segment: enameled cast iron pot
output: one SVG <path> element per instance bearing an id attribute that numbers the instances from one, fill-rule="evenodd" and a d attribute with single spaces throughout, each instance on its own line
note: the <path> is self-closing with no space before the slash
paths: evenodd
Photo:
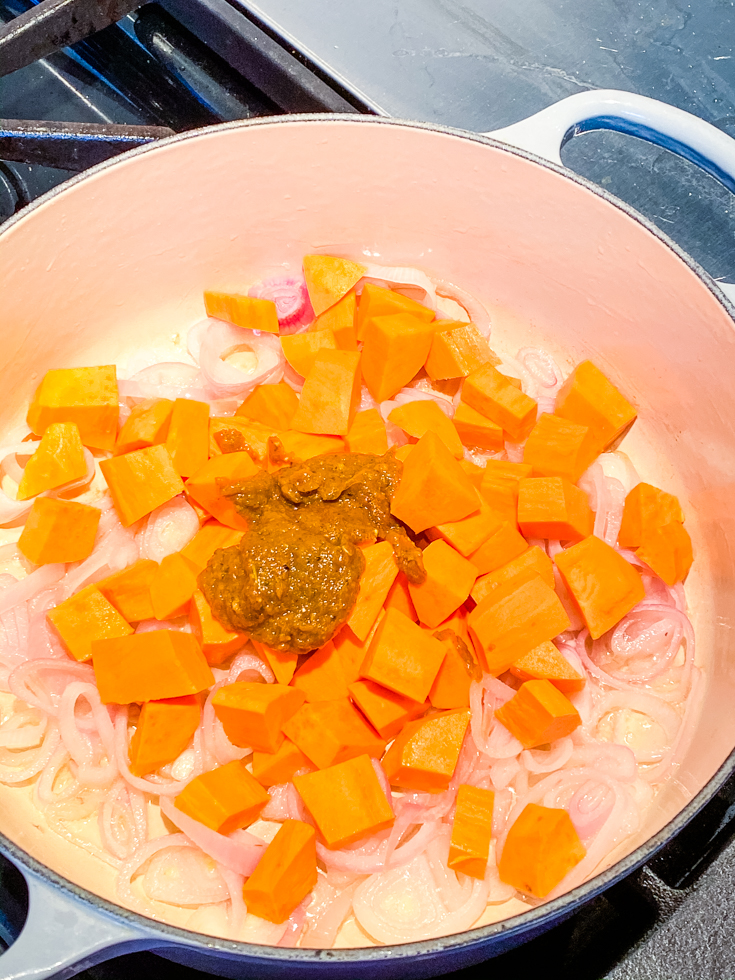
<path id="1" fill-rule="evenodd" d="M 66 976 L 121 952 L 149 949 L 198 969 L 229 977 L 421 977 L 444 973 L 487 959 L 547 929 L 646 860 L 693 816 L 735 769 L 735 581 L 732 488 L 735 478 L 735 333 L 726 296 L 695 263 L 637 213 L 561 167 L 558 148 L 573 131 L 604 127 L 631 132 L 686 155 L 735 190 L 735 141 L 692 115 L 628 93 L 594 92 L 572 97 L 515 126 L 489 136 L 367 117 L 323 116 L 261 119 L 182 134 L 100 166 L 42 198 L 5 225 L 0 236 L 0 296 L 1 432 L 19 420 L 42 373 L 57 366 L 102 363 L 180 331 L 201 317 L 203 288 L 236 289 L 313 251 L 370 257 L 382 264 L 410 264 L 463 287 L 488 305 L 501 350 L 541 341 L 567 367 L 590 355 L 640 408 L 640 419 L 625 445 L 643 477 L 683 496 L 697 560 L 688 587 L 707 682 L 700 719 L 683 764 L 634 843 L 638 849 L 577 890 L 515 918 L 459 935 L 401 946 L 333 951 L 281 949 L 222 940 L 153 922 L 94 894 L 99 886 L 76 848 L 34 827 L 12 792 L 0 793 L 0 847 L 28 880 L 31 912 L 18 940 L 0 959 L 0 979 Z"/>

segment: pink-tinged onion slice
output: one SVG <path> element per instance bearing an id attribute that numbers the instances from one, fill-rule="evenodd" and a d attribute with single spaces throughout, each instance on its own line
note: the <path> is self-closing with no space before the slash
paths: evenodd
<path id="1" fill-rule="evenodd" d="M 306 910 L 306 928 L 300 943 L 301 948 L 328 948 L 332 946 L 341 925 L 351 910 L 353 894 L 357 886 L 356 881 L 341 889 L 331 885 L 326 876 L 320 873 L 315 887 L 312 893 L 312 900 Z"/>
<path id="2" fill-rule="evenodd" d="M 165 557 L 179 551 L 192 539 L 199 529 L 199 520 L 197 514 L 182 494 L 174 498 L 156 509 L 149 515 L 144 530 L 139 534 L 138 543 L 141 558 L 147 558 L 159 562 Z"/>
<path id="3" fill-rule="evenodd" d="M 149 899 L 180 906 L 196 906 L 226 901 L 230 897 L 227 885 L 219 872 L 216 864 L 197 847 L 186 847 L 162 848 L 149 861 L 142 880 L 142 887 Z"/>
<path id="4" fill-rule="evenodd" d="M 271 334 L 243 329 L 215 319 L 208 319 L 197 324 L 189 330 L 188 341 L 191 356 L 198 362 L 209 395 L 214 398 L 243 397 L 259 384 L 279 382 L 283 374 L 285 361 L 279 337 Z M 232 363 L 224 358 L 232 358 L 236 354 L 250 354 L 251 365 L 246 368 Z M 244 360 L 240 356 L 237 363 L 244 364 Z"/>
<path id="5" fill-rule="evenodd" d="M 248 289 L 248 296 L 273 301 L 275 305 L 281 334 L 295 333 L 315 319 L 304 277 L 281 276 L 267 278 Z"/>
<path id="6" fill-rule="evenodd" d="M 465 311 L 469 319 L 483 336 L 488 338 L 491 331 L 490 317 L 485 307 L 476 297 L 452 283 L 444 280 L 434 280 L 437 295 L 451 299 L 458 303 Z"/>
<path id="7" fill-rule="evenodd" d="M 159 801 L 161 812 L 193 842 L 215 861 L 234 872 L 246 876 L 252 874 L 266 847 L 265 842 L 244 830 L 238 831 L 229 836 L 220 834 L 180 811 L 169 798 L 161 797 Z"/>
<path id="8" fill-rule="evenodd" d="M 204 401 L 208 401 L 199 367 L 185 362 L 159 362 L 140 370 L 127 379 L 118 379 L 118 390 L 120 398 L 131 404 L 142 400 L 164 398 L 175 400 L 179 398 L 187 398 Z"/>
<path id="9" fill-rule="evenodd" d="M 428 276 L 422 271 L 412 267 L 391 267 L 371 263 L 367 265 L 365 275 L 358 285 L 368 281 L 383 287 L 392 289 L 420 302 L 432 310 L 436 310 L 436 289 L 434 284 Z"/>

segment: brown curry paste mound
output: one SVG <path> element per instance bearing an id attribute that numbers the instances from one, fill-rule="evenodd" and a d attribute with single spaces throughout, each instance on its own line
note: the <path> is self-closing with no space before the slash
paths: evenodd
<path id="1" fill-rule="evenodd" d="M 365 562 L 358 545 L 383 540 L 391 542 L 398 564 L 411 582 L 420 583 L 425 577 L 420 550 L 410 539 L 404 527 L 390 515 L 390 501 L 400 480 L 403 465 L 390 452 L 383 456 L 363 454 L 332 454 L 289 465 L 271 474 L 263 472 L 247 480 L 226 484 L 221 488 L 250 525 L 239 545 L 217 551 L 198 580 L 216 618 L 229 629 L 245 633 L 274 650 L 311 651 L 327 642 L 348 617 L 354 607 Z"/>

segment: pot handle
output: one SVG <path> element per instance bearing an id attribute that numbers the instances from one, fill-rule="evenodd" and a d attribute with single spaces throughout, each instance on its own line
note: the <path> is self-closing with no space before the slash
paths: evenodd
<path id="1" fill-rule="evenodd" d="M 91 966 L 122 954 L 162 946 L 152 935 L 93 907 L 32 873 L 22 869 L 28 887 L 29 907 L 27 918 L 17 939 L 0 957 L 0 980 L 64 980 Z"/>

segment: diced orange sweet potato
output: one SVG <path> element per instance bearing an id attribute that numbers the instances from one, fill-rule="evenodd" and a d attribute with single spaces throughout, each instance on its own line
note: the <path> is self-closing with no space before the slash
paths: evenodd
<path id="1" fill-rule="evenodd" d="M 247 530 L 247 521 L 236 509 L 230 498 L 223 494 L 218 481 L 223 480 L 234 482 L 248 478 L 258 473 L 259 469 L 247 452 L 233 452 L 212 457 L 187 481 L 185 489 L 187 498 L 194 500 L 221 523 L 233 529 L 242 531 Z"/>
<path id="2" fill-rule="evenodd" d="M 193 819 L 198 821 L 218 833 L 229 834 L 235 830 L 249 826 L 255 820 L 270 798 L 266 790 L 246 768 L 242 761 L 236 760 L 198 775 L 192 779 L 174 800 L 175 807 Z"/>
<path id="3" fill-rule="evenodd" d="M 58 369 L 48 371 L 38 387 L 30 404 L 27 417 L 28 426 L 35 434 L 42 436 L 48 426 L 53 422 L 75 423 L 78 427 L 82 443 L 86 446 L 112 452 L 115 442 L 119 415 L 118 394 L 115 365 L 100 366 Z"/>
<path id="4" fill-rule="evenodd" d="M 448 624 L 442 624 L 442 628 L 434 633 L 435 638 L 445 645 L 446 655 L 429 693 L 429 701 L 434 708 L 444 709 L 469 707 L 469 694 L 471 681 L 480 681 L 482 672 L 463 636 L 459 635 Z"/>
<path id="5" fill-rule="evenodd" d="M 553 589 L 544 583 L 540 577 L 535 576 L 531 580 L 515 587 L 514 582 L 497 589 L 480 602 L 468 616 L 468 625 L 479 655 L 484 660 L 483 668 L 495 675 L 503 673 L 518 659 L 545 640 L 551 639 L 569 628 L 569 619 Z"/>
<path id="6" fill-rule="evenodd" d="M 388 451 L 388 443 L 385 423 L 377 409 L 369 409 L 355 414 L 346 437 L 348 452 L 365 453 L 383 455 Z"/>
<path id="7" fill-rule="evenodd" d="M 324 844 L 331 849 L 340 848 L 393 825 L 395 816 L 381 785 L 369 756 L 362 755 L 333 766 L 315 772 L 294 777 L 294 784 L 305 805 L 315 822 Z"/>
<path id="8" fill-rule="evenodd" d="M 301 393 L 299 406 L 292 420 L 292 428 L 300 432 L 335 435 L 346 435 L 356 412 L 360 399 L 360 356 L 358 352 L 322 349 L 316 356 Z"/>
<path id="9" fill-rule="evenodd" d="M 271 668 L 279 685 L 289 685 L 297 666 L 299 656 L 297 652 L 273 650 L 255 640 L 251 640 L 258 656 Z"/>
<path id="10" fill-rule="evenodd" d="M 236 452 L 246 452 L 255 461 L 262 464 L 268 460 L 268 440 L 275 435 L 280 436 L 280 431 L 271 426 L 237 414 L 229 417 L 211 417 L 209 423 L 209 457 L 222 454 L 225 450 L 229 454 Z"/>
<path id="11" fill-rule="evenodd" d="M 128 636 L 94 641 L 91 647 L 98 690 L 103 703 L 125 704 L 178 697 L 201 692 L 214 684 L 214 677 L 194 636 L 188 633 L 172 630 L 159 630 L 132 634 Z"/>
<path id="12" fill-rule="evenodd" d="M 598 453 L 607 450 L 628 430 L 635 420 L 636 410 L 619 391 L 591 361 L 584 361 L 578 365 L 559 390 L 556 397 L 555 410 L 556 415 L 589 428 Z"/>
<path id="13" fill-rule="evenodd" d="M 432 542 L 423 552 L 423 561 L 426 572 L 426 580 L 420 584 L 409 583 L 409 591 L 420 622 L 434 629 L 465 602 L 469 595 L 478 573 L 477 568 L 443 540 L 439 539 Z"/>
<path id="14" fill-rule="evenodd" d="M 210 666 L 216 666 L 222 663 L 245 644 L 247 637 L 243 634 L 232 631 L 224 627 L 213 615 L 208 602 L 200 590 L 196 589 L 193 594 L 189 606 L 188 614 L 193 633 L 196 637 Z"/>
<path id="15" fill-rule="evenodd" d="M 514 696 L 500 708 L 496 710 L 495 715 L 508 730 L 527 748 L 532 748 L 549 743 L 568 735 L 578 727 L 581 721 L 578 711 L 563 693 L 547 679 L 537 679 L 524 682 Z"/>
<path id="16" fill-rule="evenodd" d="M 170 418 L 170 422 L 165 443 L 177 472 L 184 478 L 190 477 L 205 465 L 208 458 L 209 428 L 209 403 L 180 398 L 175 400 Z"/>
<path id="17" fill-rule="evenodd" d="M 298 395 L 286 382 L 282 381 L 276 384 L 264 384 L 258 385 L 238 408 L 235 415 L 245 417 L 269 427 L 276 429 L 289 428 L 294 414 L 298 406 Z"/>
<path id="18" fill-rule="evenodd" d="M 425 713 L 427 706 L 402 696 L 368 680 L 358 680 L 349 685 L 349 693 L 352 699 L 381 737 L 389 741 L 401 730 L 406 722 L 414 719 Z"/>
<path id="19" fill-rule="evenodd" d="M 157 562 L 146 559 L 141 559 L 132 565 L 96 583 L 97 587 L 105 597 L 129 623 L 135 623 L 155 617 L 150 596 L 150 586 L 158 566 Z"/>
<path id="20" fill-rule="evenodd" d="M 335 453 L 341 453 L 346 451 L 345 443 L 343 437 L 332 435 L 320 435 L 290 430 L 284 430 L 277 434 L 282 443 L 284 451 L 292 458 L 306 460 L 319 455 Z"/>
<path id="21" fill-rule="evenodd" d="M 110 603 L 95 585 L 88 585 L 53 608 L 47 613 L 47 617 L 61 638 L 68 652 L 78 661 L 86 661 L 92 657 L 92 642 L 97 639 L 128 635 L 134 631 L 129 624 Z"/>
<path id="22" fill-rule="evenodd" d="M 456 872 L 460 872 L 483 881 L 486 872 L 492 829 L 492 822 L 494 803 L 494 791 L 482 788 L 463 784 L 458 787 L 455 813 L 452 825 L 448 862 L 448 867 Z"/>
<path id="23" fill-rule="evenodd" d="M 181 555 L 188 561 L 197 575 L 204 569 L 217 549 L 230 547 L 240 542 L 243 532 L 226 526 L 214 520 L 208 520 L 181 551 Z"/>
<path id="24" fill-rule="evenodd" d="M 523 681 L 534 680 L 548 680 L 560 691 L 565 694 L 574 693 L 582 690 L 585 684 L 585 678 L 576 671 L 551 641 L 545 641 L 518 660 L 510 669 L 511 673 Z"/>
<path id="25" fill-rule="evenodd" d="M 200 700 L 195 694 L 182 697 L 146 702 L 141 709 L 136 729 L 131 739 L 129 750 L 131 771 L 135 776 L 143 777 L 174 761 L 186 749 L 200 722 L 201 712 Z"/>
<path id="26" fill-rule="evenodd" d="M 453 321 L 435 321 L 435 332 L 431 348 L 425 363 L 426 372 L 432 380 L 440 380 L 465 377 L 485 363 L 499 364 L 500 360 L 490 348 L 486 340 L 473 324 Z"/>
<path id="27" fill-rule="evenodd" d="M 533 477 L 519 481 L 518 512 L 518 523 L 522 533 L 528 537 L 555 539 L 576 542 L 591 534 L 594 526 L 594 515 L 590 508 L 587 494 L 563 477 Z"/>
<path id="28" fill-rule="evenodd" d="M 266 849 L 255 870 L 243 885 L 243 898 L 249 913 L 275 923 L 283 923 L 317 884 L 316 833 L 313 827 L 300 821 L 286 820 Z"/>
<path id="29" fill-rule="evenodd" d="M 181 554 L 177 552 L 163 558 L 152 578 L 150 589 L 151 598 L 155 619 L 165 620 L 188 614 L 191 599 L 197 589 L 197 578 L 191 566 Z"/>
<path id="30" fill-rule="evenodd" d="M 370 632 L 364 641 L 360 640 L 347 625 L 343 626 L 334 637 L 333 642 L 341 663 L 343 672 L 348 685 L 352 683 L 358 679 L 361 666 L 376 630 L 384 615 L 384 611 L 380 611 Z"/>
<path id="31" fill-rule="evenodd" d="M 401 612 L 414 622 L 418 622 L 418 615 L 413 604 L 410 593 L 408 580 L 404 572 L 399 572 L 389 591 L 384 604 L 386 611 L 392 608 Z"/>
<path id="32" fill-rule="evenodd" d="M 457 431 L 452 422 L 436 402 L 430 399 L 412 401 L 394 408 L 388 416 L 388 420 L 403 429 L 409 436 L 418 439 L 428 431 L 434 432 L 456 459 L 463 459 L 464 450 Z"/>
<path id="33" fill-rule="evenodd" d="M 480 413 L 461 400 L 454 414 L 453 421 L 463 446 L 491 451 L 501 451 L 504 446 L 504 436 L 502 427 Z"/>
<path id="34" fill-rule="evenodd" d="M 495 570 L 483 575 L 476 581 L 471 593 L 472 597 L 478 604 L 496 589 L 509 583 L 520 585 L 537 575 L 551 588 L 555 588 L 553 563 L 546 553 L 538 546 L 533 546 Z"/>
<path id="35" fill-rule="evenodd" d="M 649 484 L 641 482 L 632 489 L 626 497 L 618 539 L 618 544 L 624 548 L 636 548 L 641 544 L 645 531 L 668 524 L 673 521 L 684 523 L 684 516 L 678 498 Z"/>
<path id="36" fill-rule="evenodd" d="M 531 465 L 520 463 L 514 463 L 497 460 L 488 460 L 483 475 L 480 491 L 490 507 L 496 512 L 507 520 L 517 523 L 517 513 L 518 485 L 520 480 L 531 476 Z"/>
<path id="37" fill-rule="evenodd" d="M 496 570 L 522 554 L 528 547 L 528 541 L 518 532 L 515 522 L 505 520 L 501 522 L 477 550 L 470 554 L 469 560 L 477 569 L 479 574 L 485 574 Z"/>
<path id="38" fill-rule="evenodd" d="M 51 423 L 43 433 L 39 446 L 27 462 L 17 489 L 17 500 L 25 500 L 43 492 L 82 478 L 87 474 L 87 465 L 78 428 L 75 423 Z"/>
<path id="39" fill-rule="evenodd" d="M 114 447 L 114 453 L 118 455 L 165 442 L 173 408 L 173 402 L 168 399 L 155 399 L 142 402 L 135 406 L 121 428 Z"/>
<path id="40" fill-rule="evenodd" d="M 512 442 L 520 442 L 524 440 L 535 424 L 537 415 L 537 403 L 516 387 L 490 363 L 486 363 L 472 372 L 465 380 L 462 393 L 462 401 L 496 423 L 505 431 Z"/>
<path id="41" fill-rule="evenodd" d="M 98 508 L 72 501 L 47 497 L 37 497 L 34 501 L 17 544 L 20 551 L 35 565 L 80 561 L 90 556 L 93 550 L 101 512 Z"/>
<path id="42" fill-rule="evenodd" d="M 500 529 L 503 520 L 489 506 L 482 495 L 478 492 L 477 497 L 479 508 L 477 512 L 459 521 L 447 522 L 427 530 L 427 536 L 434 540 L 439 537 L 444 540 L 467 559 L 489 538 Z"/>
<path id="43" fill-rule="evenodd" d="M 385 741 L 372 728 L 348 699 L 305 704 L 284 724 L 284 732 L 318 768 L 322 769 L 364 754 L 377 758 L 381 755 L 385 747 Z"/>
<path id="44" fill-rule="evenodd" d="M 357 308 L 357 299 L 354 290 L 350 290 L 336 303 L 317 317 L 309 327 L 307 331 L 312 332 L 327 329 L 333 332 L 336 343 L 338 349 L 355 351 L 357 348 L 355 326 L 355 319 Z"/>
<path id="45" fill-rule="evenodd" d="M 392 315 L 371 317 L 365 321 L 363 332 L 362 370 L 365 383 L 374 399 L 379 402 L 390 399 L 416 375 L 423 365 L 431 345 L 435 326 L 425 319 L 409 313 L 397 313 Z"/>
<path id="46" fill-rule="evenodd" d="M 265 753 L 255 749 L 252 758 L 252 770 L 254 777 L 265 787 L 291 782 L 295 774 L 300 771 L 314 771 L 314 766 L 299 748 L 289 738 L 285 737 L 276 753 Z"/>
<path id="47" fill-rule="evenodd" d="M 465 458 L 459 461 L 461 467 L 468 476 L 475 487 L 479 492 L 484 474 L 485 467 L 477 464 L 469 459 Z"/>
<path id="48" fill-rule="evenodd" d="M 398 568 L 391 545 L 387 540 L 362 547 L 362 552 L 365 559 L 365 569 L 361 577 L 357 599 L 348 619 L 347 624 L 354 634 L 362 641 L 366 640 L 374 625 L 398 572 Z"/>
<path id="49" fill-rule="evenodd" d="M 460 520 L 479 510 L 476 491 L 467 475 L 435 433 L 429 431 L 417 442 L 404 462 L 402 478 L 391 503 L 391 513 L 417 533 L 433 526 Z"/>
<path id="50" fill-rule="evenodd" d="M 328 329 L 322 329 L 315 332 L 307 332 L 283 336 L 281 340 L 284 356 L 293 369 L 302 377 L 306 377 L 312 369 L 318 353 L 324 349 L 337 350 L 337 345 L 334 333 Z"/>
<path id="51" fill-rule="evenodd" d="M 346 293 L 350 291 L 365 274 L 366 266 L 342 258 L 324 255 L 306 255 L 303 259 L 304 277 L 314 313 L 318 316 L 339 301 Z"/>
<path id="52" fill-rule="evenodd" d="M 575 484 L 597 455 L 594 435 L 588 427 L 552 414 L 545 413 L 540 415 L 526 442 L 524 449 L 523 461 L 531 465 L 533 476 L 540 477 L 563 477 Z"/>
<path id="53" fill-rule="evenodd" d="M 498 867 L 500 878 L 523 893 L 532 895 L 540 899 L 546 897 L 583 858 L 586 851 L 566 810 L 549 808 L 532 803 L 526 806 L 509 830 Z"/>
<path id="54" fill-rule="evenodd" d="M 422 629 L 398 611 L 390 609 L 378 625 L 360 671 L 361 678 L 370 680 L 417 702 L 425 702 L 446 653 L 444 646 L 427 631 Z"/>
<path id="55" fill-rule="evenodd" d="M 635 555 L 648 565 L 669 586 L 686 578 L 693 560 L 692 542 L 689 535 L 683 525 L 677 521 L 672 521 L 665 525 L 644 530 L 640 546 L 636 550 Z"/>
<path id="56" fill-rule="evenodd" d="M 214 710 L 230 740 L 236 745 L 272 753 L 276 752 L 282 742 L 284 725 L 304 703 L 305 697 L 303 691 L 282 685 L 242 682 L 236 682 L 224 686 L 217 691 L 212 699 Z"/>
<path id="57" fill-rule="evenodd" d="M 343 699 L 348 696 L 347 682 L 342 668 L 341 659 L 337 653 L 333 643 L 330 641 L 309 656 L 293 675 L 291 686 L 303 692 L 307 702 L 317 702 Z"/>
<path id="58" fill-rule="evenodd" d="M 597 638 L 617 624 L 634 606 L 644 598 L 645 592 L 641 577 L 636 568 L 614 549 L 599 538 L 593 535 L 555 555 L 554 560 L 565 584 L 578 606 L 593 639 Z"/>
<path id="59" fill-rule="evenodd" d="M 276 306 L 274 302 L 270 300 L 249 297 L 241 294 L 212 291 L 204 291 L 204 303 L 207 316 L 223 320 L 243 328 L 278 334 L 279 326 Z"/>
<path id="60" fill-rule="evenodd" d="M 446 790 L 454 773 L 471 715 L 468 709 L 440 712 L 406 724 L 386 753 L 381 763 L 391 784 L 402 789 L 429 792 L 441 792 Z"/>
<path id="61" fill-rule="evenodd" d="M 170 454 L 164 445 L 155 445 L 100 461 L 100 468 L 109 488 L 115 507 L 122 523 L 126 527 L 184 491 L 184 485 L 172 462 Z"/>
<path id="62" fill-rule="evenodd" d="M 357 340 L 364 341 L 364 330 L 367 319 L 400 313 L 407 313 L 429 323 L 435 319 L 434 312 L 420 303 L 395 291 L 377 286 L 371 283 L 366 283 L 361 293 L 355 319 L 355 325 Z"/>

